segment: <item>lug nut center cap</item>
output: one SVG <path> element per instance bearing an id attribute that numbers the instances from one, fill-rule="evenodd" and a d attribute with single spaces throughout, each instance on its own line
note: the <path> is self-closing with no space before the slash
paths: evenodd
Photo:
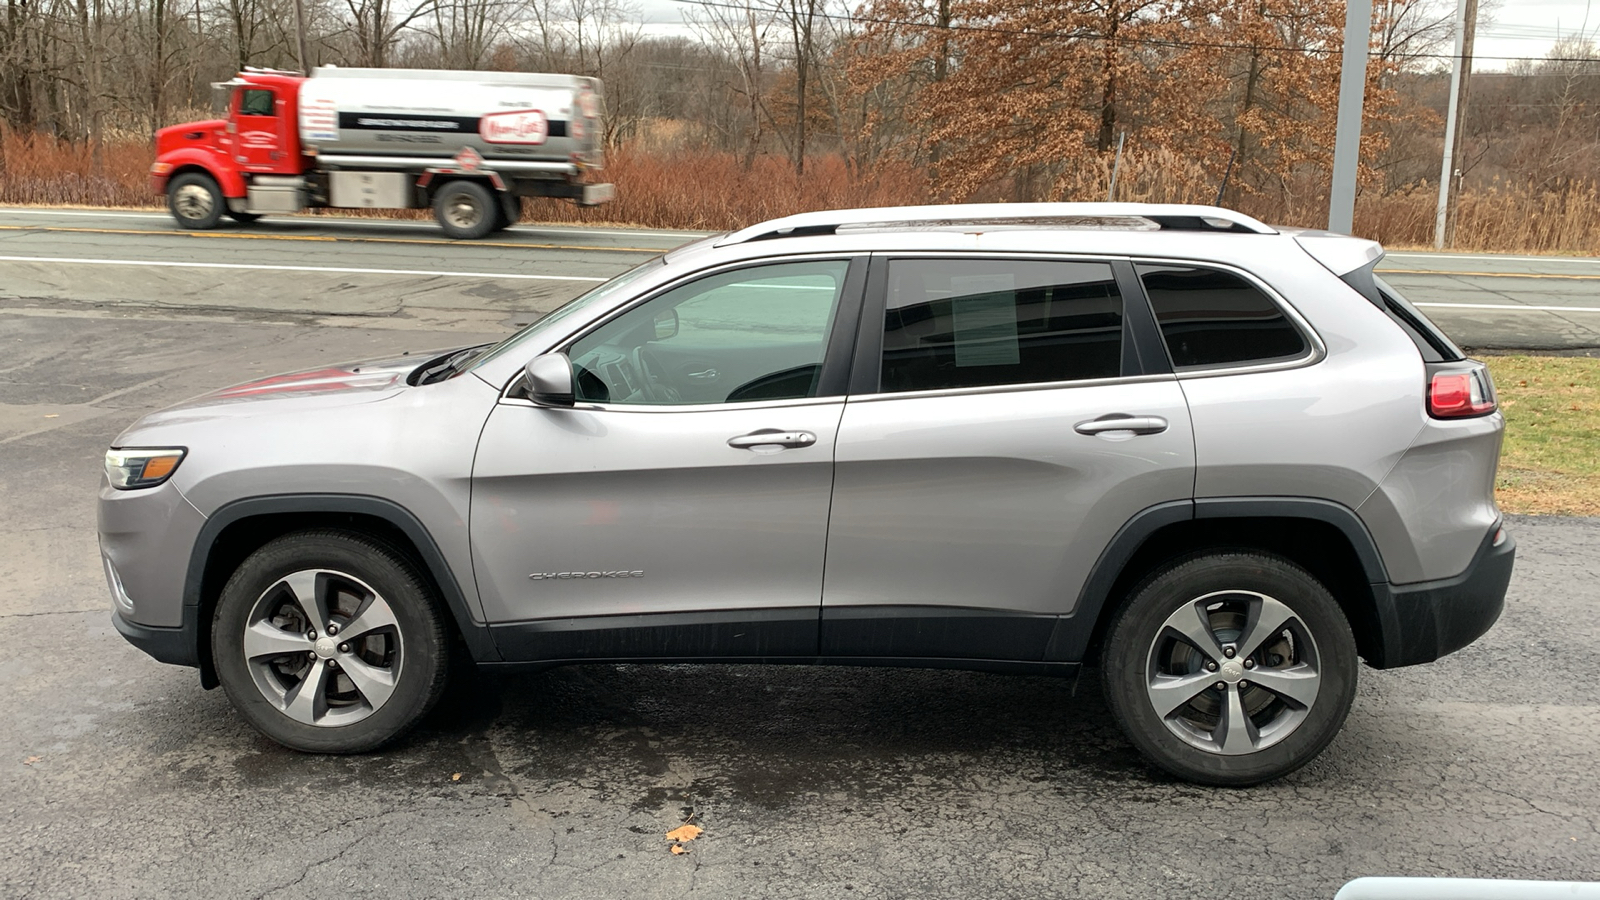
<path id="1" fill-rule="evenodd" d="M 337 642 L 333 639 L 325 636 L 320 638 L 315 642 L 314 647 L 315 652 L 319 658 L 325 660 L 334 658 L 337 653 Z"/>
<path id="2" fill-rule="evenodd" d="M 1218 674 L 1221 679 L 1230 684 L 1235 684 L 1244 678 L 1246 671 L 1239 660 L 1227 660 L 1220 668 Z M 321 641 L 319 641 L 319 653 Z"/>

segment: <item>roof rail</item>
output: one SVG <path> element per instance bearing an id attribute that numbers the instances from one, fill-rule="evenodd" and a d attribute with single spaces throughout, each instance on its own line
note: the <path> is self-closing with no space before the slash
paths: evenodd
<path id="1" fill-rule="evenodd" d="M 1091 228 L 1099 230 L 1180 230 L 1264 234 L 1278 234 L 1274 228 L 1244 214 L 1218 207 L 1172 204 L 1112 203 L 1006 203 L 998 204 L 958 204 L 833 210 L 800 214 L 764 222 L 727 235 L 717 242 L 717 247 L 768 239 L 835 234 L 841 232 L 910 229 L 926 230 L 960 228 Z"/>
<path id="2" fill-rule="evenodd" d="M 264 67 L 244 66 L 243 72 L 251 74 L 262 74 L 296 76 L 303 76 L 302 72 L 291 70 L 287 70 Z"/>

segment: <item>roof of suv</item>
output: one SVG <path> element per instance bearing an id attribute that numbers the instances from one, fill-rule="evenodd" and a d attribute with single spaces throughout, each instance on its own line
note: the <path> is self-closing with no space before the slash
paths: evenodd
<path id="1" fill-rule="evenodd" d="M 960 204 L 832 210 L 804 213 L 764 222 L 714 239 L 715 247 L 774 238 L 896 230 L 992 229 L 1013 228 L 1032 230 L 1117 230 L 1140 231 L 1170 230 L 1276 234 L 1276 229 L 1241 213 L 1219 207 L 1192 205 L 1121 203 L 1007 203 L 999 204 Z"/>

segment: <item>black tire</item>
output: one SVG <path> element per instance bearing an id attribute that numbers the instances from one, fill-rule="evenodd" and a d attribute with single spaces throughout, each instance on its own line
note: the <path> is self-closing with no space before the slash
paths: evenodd
<path id="1" fill-rule="evenodd" d="M 462 180 L 446 182 L 436 193 L 433 204 L 436 220 L 449 237 L 465 240 L 481 239 L 494 231 L 502 215 L 499 202 L 489 188 L 478 182 Z"/>
<path id="2" fill-rule="evenodd" d="M 178 175 L 169 182 L 167 194 L 169 210 L 180 227 L 187 229 L 203 230 L 215 228 L 226 210 L 226 200 L 218 184 L 210 175 L 199 172 L 189 172 Z"/>
<path id="3" fill-rule="evenodd" d="M 520 220 L 521 212 L 521 199 L 510 192 L 499 192 L 497 196 L 500 213 L 494 231 L 497 232 L 502 231 L 514 225 Z"/>
<path id="4" fill-rule="evenodd" d="M 262 218 L 262 214 L 256 213 L 240 212 L 236 212 L 230 209 L 226 214 L 230 219 L 240 224 L 250 224 Z"/>
<path id="5" fill-rule="evenodd" d="M 232 704 L 249 723 L 272 740 L 295 750 L 320 753 L 357 753 L 373 750 L 401 737 L 428 713 L 445 690 L 450 664 L 450 635 L 431 590 L 413 563 L 390 545 L 363 535 L 331 530 L 294 533 L 273 540 L 249 556 L 231 576 L 221 594 L 213 619 L 212 650 L 218 677 Z M 292 580 L 312 571 L 325 573 L 313 576 L 314 593 L 324 598 L 324 608 L 337 608 L 323 618 L 349 633 L 342 639 L 326 623 L 316 643 L 303 636 L 306 623 L 294 589 Z M 246 629 L 271 635 L 271 647 L 281 641 L 286 652 L 246 657 Z M 320 688 L 304 706 L 295 706 L 296 689 L 310 683 Z M 314 710 L 319 699 L 324 709 L 321 721 L 296 720 L 292 712 Z M 392 691 L 373 704 L 372 672 L 386 676 L 380 689 Z M 369 631 L 362 626 L 376 620 L 387 623 Z M 359 664 L 363 678 L 354 677 Z"/>
<path id="6" fill-rule="evenodd" d="M 1356 644 L 1347 619 L 1329 591 L 1305 570 L 1284 559 L 1258 552 L 1216 552 L 1201 554 L 1160 569 L 1140 584 L 1109 630 L 1101 661 L 1106 700 L 1120 727 L 1139 751 L 1159 768 L 1188 781 L 1217 786 L 1245 786 L 1281 777 L 1303 766 L 1323 751 L 1342 727 L 1355 694 L 1358 664 Z M 1190 630 L 1197 640 L 1181 637 L 1177 629 L 1188 620 L 1206 631 Z M 1227 728 L 1229 710 L 1244 727 Z M 1252 682 L 1268 679 L 1285 694 Z M 1285 609 L 1292 616 L 1272 631 Z M 1214 643 L 1201 652 L 1206 632 Z M 1156 704 L 1175 704 L 1165 715 Z"/>

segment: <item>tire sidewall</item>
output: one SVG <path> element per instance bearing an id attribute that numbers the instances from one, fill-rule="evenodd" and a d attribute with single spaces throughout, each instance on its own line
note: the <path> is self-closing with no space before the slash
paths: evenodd
<path id="1" fill-rule="evenodd" d="M 501 219 L 502 213 L 498 200 L 490 190 L 478 182 L 461 180 L 448 182 L 439 190 L 434 201 L 435 218 L 447 235 L 455 239 L 472 240 L 482 238 L 494 231 Z M 478 223 L 470 228 L 461 228 L 450 223 L 447 213 L 448 208 L 454 199 L 462 196 L 470 197 L 481 213 Z"/>
<path id="2" fill-rule="evenodd" d="M 216 180 L 209 175 L 196 172 L 188 172 L 174 178 L 168 187 L 168 201 L 169 211 L 180 226 L 189 229 L 203 230 L 215 227 L 220 221 L 226 210 L 226 200 Z M 178 210 L 177 195 L 179 189 L 189 185 L 195 185 L 201 187 L 210 193 L 212 200 L 211 212 L 205 217 L 197 219 L 184 217 Z"/>
<path id="3" fill-rule="evenodd" d="M 310 752 L 345 753 L 372 750 L 399 737 L 425 715 L 439 696 L 448 663 L 445 633 L 439 614 L 416 572 L 399 556 L 378 543 L 336 533 L 310 533 L 275 539 L 247 558 L 229 579 L 218 601 L 212 627 L 212 652 L 220 682 L 233 705 L 256 729 L 289 748 Z M 389 603 L 397 622 L 403 649 L 400 677 L 389 700 L 359 722 L 333 727 L 313 726 L 294 721 L 271 704 L 256 685 L 243 655 L 243 633 L 250 611 L 261 594 L 276 581 L 293 572 L 309 568 L 328 569 L 351 575 L 366 583 Z"/>
<path id="4" fill-rule="evenodd" d="M 1230 553 L 1207 555 L 1176 564 L 1149 578 L 1137 589 L 1111 629 L 1102 664 L 1106 700 L 1132 743 L 1157 766 L 1182 778 L 1212 785 L 1243 786 L 1287 775 L 1315 758 L 1334 738 L 1342 726 L 1354 697 L 1359 663 L 1352 631 L 1336 600 L 1310 574 L 1285 560 L 1260 554 Z M 1271 747 L 1245 756 L 1224 756 L 1195 748 L 1172 733 L 1150 705 L 1146 691 L 1147 663 L 1152 641 L 1167 618 L 1182 605 L 1212 591 L 1245 590 L 1262 593 L 1288 605 L 1309 630 L 1315 642 L 1322 679 L 1318 695 L 1306 717 L 1290 735 Z"/>

